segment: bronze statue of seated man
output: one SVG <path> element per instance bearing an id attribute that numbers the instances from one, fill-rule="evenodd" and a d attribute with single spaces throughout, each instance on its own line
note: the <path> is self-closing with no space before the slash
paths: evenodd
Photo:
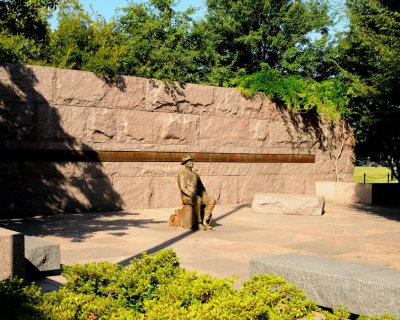
<path id="1" fill-rule="evenodd" d="M 212 229 L 211 225 L 212 213 L 214 206 L 215 208 L 216 201 L 214 198 L 208 195 L 204 186 L 201 181 L 200 177 L 193 169 L 193 160 L 191 156 L 185 156 L 180 163 L 186 167 L 178 174 L 178 184 L 181 192 L 181 196 L 183 204 L 192 206 L 195 215 L 197 219 L 198 228 L 205 230 L 210 230 Z"/>

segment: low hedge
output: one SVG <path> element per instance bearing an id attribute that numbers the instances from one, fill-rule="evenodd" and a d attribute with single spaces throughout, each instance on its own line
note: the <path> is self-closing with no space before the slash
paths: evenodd
<path id="1" fill-rule="evenodd" d="M 221 319 L 313 319 L 317 312 L 327 319 L 346 319 L 350 315 L 343 307 L 332 311 L 321 310 L 314 302 L 307 300 L 304 293 L 295 286 L 287 283 L 284 279 L 271 275 L 258 275 L 245 282 L 239 290 L 235 290 L 233 285 L 235 278 L 216 278 L 209 275 L 186 271 L 180 267 L 176 254 L 171 250 L 162 250 L 150 255 L 144 254 L 142 259 L 135 259 L 126 267 L 106 262 L 73 265 L 65 268 L 63 274 L 68 282 L 58 291 L 40 295 L 40 289 L 34 285 L 24 285 L 22 279 L 11 279 L 0 282 L 0 305 L 3 306 L 1 319 L 57 319 L 61 320 L 78 319 L 94 320 L 105 319 L 171 319 L 175 320 L 184 319 L 214 320 Z M 378 318 L 359 317 L 364 320 L 381 319 L 396 319 L 388 315 Z"/>

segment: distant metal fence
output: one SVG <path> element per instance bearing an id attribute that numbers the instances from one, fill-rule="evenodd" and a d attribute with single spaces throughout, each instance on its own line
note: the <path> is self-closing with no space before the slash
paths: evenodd
<path id="1" fill-rule="evenodd" d="M 397 179 L 396 179 L 389 173 L 388 173 L 384 175 L 377 176 L 377 175 L 372 176 L 365 173 L 361 174 L 363 175 L 358 175 L 354 176 L 354 180 L 359 181 L 363 181 L 363 183 L 398 183 Z"/>

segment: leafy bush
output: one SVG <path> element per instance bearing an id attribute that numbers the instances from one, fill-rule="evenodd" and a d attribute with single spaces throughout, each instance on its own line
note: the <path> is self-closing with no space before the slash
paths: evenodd
<path id="1" fill-rule="evenodd" d="M 310 111 L 314 111 L 326 119 L 336 120 L 342 115 L 347 115 L 349 111 L 348 107 L 350 90 L 339 78 L 325 80 L 320 82 L 310 79 L 295 75 L 282 75 L 280 71 L 275 69 L 271 69 L 264 64 L 261 71 L 248 75 L 240 76 L 233 80 L 232 84 L 238 87 L 244 95 L 250 96 L 262 91 L 272 100 L 283 104 L 294 113 Z"/>
<path id="2" fill-rule="evenodd" d="M 118 301 L 108 297 L 103 297 L 92 294 L 85 294 L 72 292 L 65 288 L 61 288 L 58 292 L 52 292 L 44 295 L 37 309 L 44 315 L 42 319 L 61 320 L 66 320 L 85 319 L 89 320 L 110 319 L 117 320 L 140 319 L 140 315 L 132 309 L 124 308 Z"/>
<path id="3" fill-rule="evenodd" d="M 82 319 L 90 320 L 109 319 L 121 320 L 128 319 L 171 319 L 175 320 L 186 319 L 204 320 L 233 319 L 269 319 L 273 320 L 306 319 L 314 319 L 316 311 L 329 320 L 347 319 L 350 315 L 345 308 L 341 307 L 330 312 L 321 310 L 311 301 L 307 300 L 304 293 L 295 286 L 287 283 L 284 279 L 271 275 L 256 275 L 249 281 L 245 281 L 240 290 L 235 290 L 233 285 L 235 278 L 219 279 L 206 274 L 200 275 L 194 272 L 187 272 L 179 267 L 178 258 L 172 250 L 163 250 L 151 255 L 144 254 L 142 259 L 135 259 L 126 267 L 104 262 L 81 265 L 77 264 L 66 268 L 63 273 L 67 280 L 66 285 L 57 292 L 48 293 L 40 298 L 40 289 L 33 285 L 25 286 L 22 280 L 13 279 L 0 282 L 0 304 L 6 306 L 5 315 L 3 310 L 2 319 L 53 319 L 57 320 Z M 363 320 L 391 320 L 396 318 L 386 315 L 379 318 L 360 317 Z"/>
<path id="4" fill-rule="evenodd" d="M 185 272 L 179 268 L 179 261 L 175 253 L 170 249 L 168 250 L 162 250 L 151 255 L 144 254 L 142 259 L 133 259 L 128 266 L 122 270 L 118 277 L 117 285 L 119 289 L 118 298 L 124 305 L 139 311 L 143 311 L 143 305 L 144 301 L 154 299 L 159 297 L 157 291 L 158 287 L 174 280 L 175 277 L 178 273 Z"/>
<path id="5" fill-rule="evenodd" d="M 13 278 L 0 281 L 0 293 L 1 319 L 5 320 L 12 319 L 29 319 L 35 315 L 36 313 L 35 305 L 39 299 L 41 290 L 33 284 L 28 286 L 25 285 L 22 279 Z"/>
<path id="6" fill-rule="evenodd" d="M 90 263 L 82 265 L 78 264 L 70 266 L 64 266 L 63 275 L 66 278 L 67 282 L 65 286 L 66 289 L 76 293 L 88 294 L 92 294 L 100 296 L 110 297 L 116 295 L 116 291 L 115 284 L 122 269 L 122 266 L 108 262 L 101 262 L 97 263 Z"/>

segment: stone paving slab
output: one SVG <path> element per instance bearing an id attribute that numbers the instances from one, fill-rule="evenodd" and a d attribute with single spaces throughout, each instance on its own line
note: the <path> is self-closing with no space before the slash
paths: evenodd
<path id="1" fill-rule="evenodd" d="M 326 203 L 324 216 L 277 215 L 271 214 L 266 215 L 253 213 L 250 204 L 226 205 L 217 205 L 214 210 L 214 231 L 189 231 L 182 228 L 169 227 L 168 218 L 175 208 L 136 210 L 121 212 L 78 214 L 68 214 L 9 221 L 0 220 L 0 226 L 44 239 L 60 245 L 62 264 L 81 263 L 106 260 L 116 263 L 127 264 L 133 257 L 140 257 L 144 251 L 151 252 L 166 248 L 173 248 L 178 255 L 182 266 L 190 270 L 196 270 L 220 277 L 239 276 L 238 282 L 249 279 L 249 262 L 253 259 L 290 253 L 310 255 L 400 270 L 400 208 L 385 208 L 357 205 L 343 205 Z M 50 281 L 62 281 L 61 277 L 53 276 Z"/>
<path id="2" fill-rule="evenodd" d="M 352 263 L 315 256 L 306 256 L 292 253 L 288 254 L 258 259 L 250 261 L 250 274 L 274 274 L 284 278 L 290 283 L 297 285 L 306 292 L 307 298 L 314 301 L 320 306 L 332 308 L 345 304 L 351 313 L 373 316 L 389 313 L 400 317 L 400 270 L 396 270 L 356 263 Z"/>

